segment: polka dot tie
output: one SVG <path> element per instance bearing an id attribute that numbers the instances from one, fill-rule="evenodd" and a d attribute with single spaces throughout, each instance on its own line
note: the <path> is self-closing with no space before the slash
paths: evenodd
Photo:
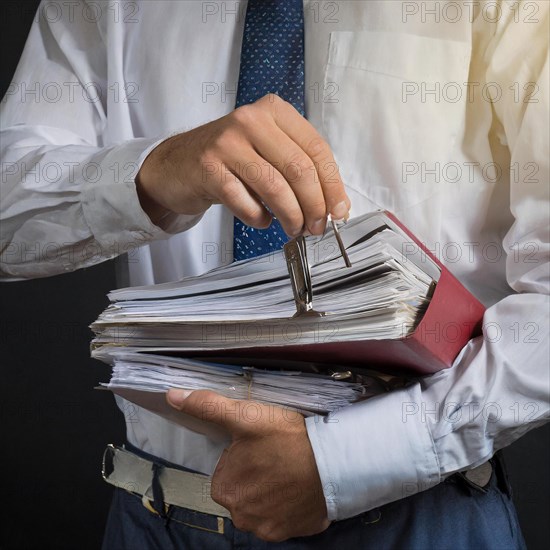
<path id="1" fill-rule="evenodd" d="M 243 38 L 236 107 L 251 103 L 270 93 L 274 93 L 289 102 L 303 115 L 305 114 L 304 89 L 304 29 L 302 0 L 249 0 L 247 8 Z M 288 240 L 278 220 L 274 219 L 269 228 L 262 230 L 255 229 L 242 223 L 239 219 L 234 218 L 234 261 L 255 257 L 281 248 Z"/>

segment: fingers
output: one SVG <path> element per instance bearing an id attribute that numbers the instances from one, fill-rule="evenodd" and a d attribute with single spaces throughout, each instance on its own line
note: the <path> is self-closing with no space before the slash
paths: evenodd
<path id="1" fill-rule="evenodd" d="M 269 106 L 273 118 L 278 127 L 293 141 L 300 147 L 314 165 L 325 200 L 327 213 L 331 214 L 336 219 L 347 217 L 351 204 L 346 192 L 335 159 L 329 146 L 312 125 L 294 109 L 292 105 L 275 96 L 270 95 L 259 100 L 258 104 Z"/>
<path id="2" fill-rule="evenodd" d="M 267 205 L 280 222 L 287 235 L 294 237 L 302 234 L 304 225 L 303 202 L 305 188 L 296 193 L 295 185 L 289 185 L 288 178 L 284 177 L 268 158 L 264 158 L 252 151 L 245 162 L 239 162 L 233 159 L 231 163 L 239 180 L 245 187 L 247 191 Z M 319 200 L 322 206 L 322 211 L 318 217 L 324 218 L 324 203 L 322 193 L 318 185 L 319 191 Z M 281 140 L 291 141 L 279 131 L 282 136 L 276 136 Z M 245 218 L 239 218 L 246 223 L 250 223 Z"/>
<path id="3" fill-rule="evenodd" d="M 203 185 L 207 186 L 212 197 L 229 208 L 235 216 L 248 225 L 258 228 L 268 228 L 273 218 L 257 196 L 244 186 L 240 178 L 253 171 L 246 166 L 241 168 L 241 164 L 237 162 L 230 162 L 233 166 L 232 170 L 225 164 L 216 163 L 211 165 L 209 170 L 203 171 Z"/>
<path id="4" fill-rule="evenodd" d="M 268 95 L 253 104 L 238 108 L 231 116 L 233 122 L 259 156 L 256 160 L 263 172 L 256 182 L 248 180 L 245 174 L 240 173 L 241 178 L 279 218 L 287 234 L 295 236 L 307 229 L 312 234 L 322 234 L 326 225 L 326 216 L 329 212 L 337 219 L 347 217 L 351 205 L 344 188 L 336 163 L 329 147 L 312 125 L 299 114 L 292 106 L 276 96 Z M 235 156 L 229 165 L 234 166 L 238 155 L 242 155 L 242 147 L 234 151 Z M 287 186 L 291 189 L 300 208 L 301 216 L 292 197 L 287 191 Z"/>
<path id="5" fill-rule="evenodd" d="M 215 392 L 206 390 L 196 390 L 191 392 L 183 390 L 170 389 L 167 393 L 167 399 L 169 404 L 178 410 L 184 413 L 204 421 L 213 423 L 225 428 L 232 433 L 238 432 L 242 426 L 242 420 L 240 417 L 240 401 L 235 399 L 229 399 Z"/>
<path id="6" fill-rule="evenodd" d="M 275 126 L 268 134 L 260 131 L 255 132 L 253 141 L 258 152 L 267 164 L 276 167 L 277 177 L 266 184 L 271 196 L 264 196 L 261 189 L 255 189 L 262 199 L 275 211 L 270 201 L 274 199 L 276 207 L 285 211 L 298 231 L 294 234 L 286 232 L 293 237 L 306 229 L 313 234 L 323 234 L 326 224 L 327 207 L 324 194 L 316 168 L 311 158 L 291 139 L 279 127 Z M 283 186 L 287 188 L 295 201 L 280 191 Z M 280 214 L 276 214 L 286 229 Z"/>

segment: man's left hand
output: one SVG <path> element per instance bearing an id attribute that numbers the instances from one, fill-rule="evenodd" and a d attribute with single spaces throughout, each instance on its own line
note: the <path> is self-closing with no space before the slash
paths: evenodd
<path id="1" fill-rule="evenodd" d="M 213 500 L 229 510 L 235 527 L 252 533 L 266 541 L 282 541 L 292 537 L 312 535 L 324 531 L 329 525 L 324 495 L 313 452 L 308 437 L 303 416 L 296 412 L 271 405 L 265 405 L 253 401 L 229 399 L 210 391 L 195 391 L 191 393 L 180 390 L 170 390 L 167 395 L 168 402 L 176 409 L 200 419 L 217 424 L 229 431 L 232 437 L 232 443 L 223 453 L 213 475 L 211 493 Z"/>

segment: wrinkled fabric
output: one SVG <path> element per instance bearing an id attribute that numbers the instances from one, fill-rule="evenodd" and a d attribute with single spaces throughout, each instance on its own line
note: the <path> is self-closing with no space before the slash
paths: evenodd
<path id="1" fill-rule="evenodd" d="M 470 341 L 449 370 L 415 381 L 411 386 L 349 407 L 326 419 L 311 418 L 306 422 L 325 493 L 330 519 L 342 519 L 428 489 L 457 470 L 473 467 L 549 418 L 548 339 L 548 193 L 549 171 L 547 2 L 529 2 L 537 11 L 510 2 L 437 2 L 438 16 L 423 12 L 423 3 L 376 1 L 325 2 L 307 1 L 305 5 L 306 116 L 332 146 L 356 216 L 379 207 L 393 211 L 487 307 L 483 335 Z M 2 276 L 7 280 L 45 276 L 80 268 L 127 251 L 130 284 L 149 284 L 197 274 L 232 261 L 232 213 L 217 205 L 201 217 L 172 216 L 155 227 L 140 207 L 133 178 L 150 149 L 163 138 L 221 117 L 233 109 L 246 4 L 206 2 L 146 2 L 132 3 L 137 12 L 110 10 L 108 2 L 95 2 L 103 14 L 90 23 L 82 2 L 58 19 L 39 10 L 18 69 L 2 104 Z M 156 456 L 211 474 L 224 445 L 170 423 L 122 400 L 130 442 Z M 441 338 L 452 338 L 452 323 L 441 327 Z"/>

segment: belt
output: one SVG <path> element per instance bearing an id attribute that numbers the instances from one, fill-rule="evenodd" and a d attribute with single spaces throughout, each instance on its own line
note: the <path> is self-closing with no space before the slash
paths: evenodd
<path id="1" fill-rule="evenodd" d="M 105 481 L 112 485 L 142 496 L 142 502 L 147 509 L 154 513 L 159 513 L 151 504 L 155 499 L 153 487 L 156 475 L 162 491 L 162 499 L 165 505 L 172 505 L 224 518 L 231 518 L 229 511 L 212 500 L 210 493 L 212 480 L 211 476 L 181 470 L 167 466 L 155 468 L 156 464 L 123 448 L 108 444 L 103 456 L 102 476 Z M 493 462 L 495 458 L 467 471 L 454 474 L 449 480 L 458 477 L 474 488 L 485 492 L 493 471 Z"/>
<path id="2" fill-rule="evenodd" d="M 105 481 L 112 485 L 142 496 L 142 501 L 145 507 L 154 513 L 158 513 L 151 504 L 155 499 L 154 490 L 155 474 L 162 490 L 162 498 L 165 505 L 173 505 L 220 517 L 231 518 L 228 510 L 215 502 L 211 497 L 210 493 L 212 480 L 211 476 L 189 472 L 166 466 L 156 468 L 154 463 L 133 453 L 126 449 L 112 445 L 108 445 L 103 456 L 102 476 Z"/>

